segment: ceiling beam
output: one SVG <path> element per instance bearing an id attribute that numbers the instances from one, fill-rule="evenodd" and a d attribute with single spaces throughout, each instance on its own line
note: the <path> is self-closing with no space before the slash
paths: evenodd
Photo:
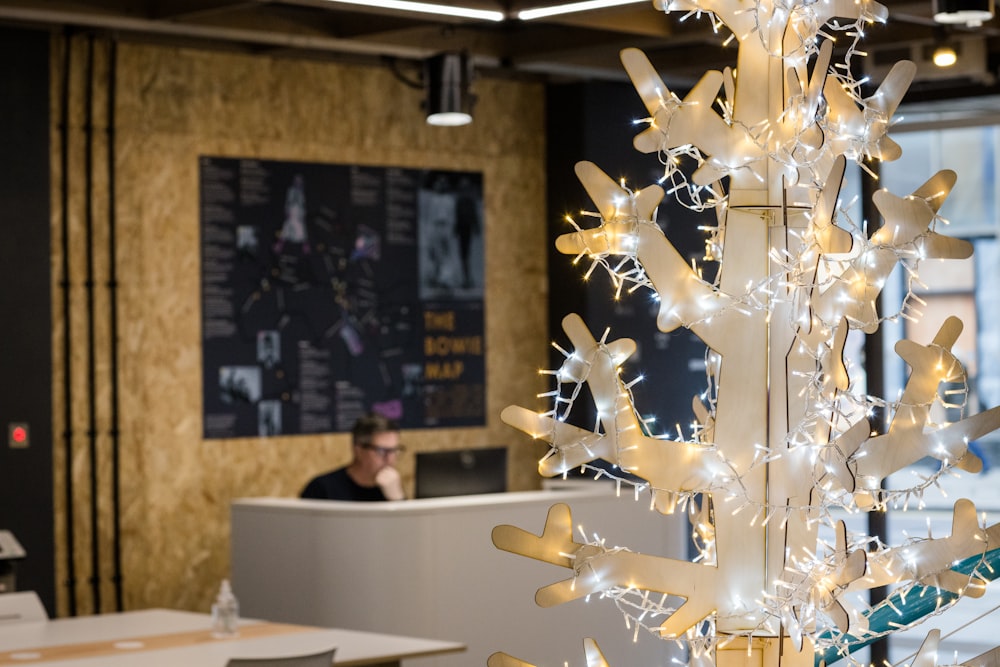
<path id="1" fill-rule="evenodd" d="M 147 17 L 156 20 L 170 20 L 189 19 L 209 15 L 242 11 L 255 8 L 265 4 L 266 0 L 153 0 L 148 3 L 149 7 Z"/>

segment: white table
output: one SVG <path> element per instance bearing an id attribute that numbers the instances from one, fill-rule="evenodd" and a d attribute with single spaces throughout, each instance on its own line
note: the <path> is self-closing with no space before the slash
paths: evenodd
<path id="1" fill-rule="evenodd" d="M 0 666 L 19 665 L 35 667 L 224 667 L 231 657 L 270 657 L 317 652 L 336 646 L 334 663 L 340 667 L 398 665 L 401 659 L 463 651 L 465 647 L 460 643 L 339 629 L 332 629 L 242 620 L 238 637 L 219 639 L 211 637 L 211 617 L 205 614 L 159 609 L 0 625 Z"/>

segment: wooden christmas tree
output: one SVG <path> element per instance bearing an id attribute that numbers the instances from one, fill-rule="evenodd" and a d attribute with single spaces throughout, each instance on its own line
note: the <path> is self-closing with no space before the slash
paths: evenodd
<path id="1" fill-rule="evenodd" d="M 876 304 L 885 282 L 898 266 L 915 273 L 922 259 L 968 259 L 972 244 L 938 233 L 940 208 L 956 180 L 954 172 L 941 171 L 905 197 L 879 190 L 871 201 L 881 217 L 877 225 L 854 224 L 838 205 L 847 164 L 899 159 L 902 150 L 888 135 L 892 118 L 916 71 L 913 63 L 899 62 L 869 98 L 850 70 L 866 25 L 887 19 L 886 8 L 871 0 L 655 0 L 657 9 L 701 15 L 739 45 L 734 69 L 707 72 L 683 99 L 668 90 L 642 51 L 624 50 L 622 62 L 650 116 L 633 143 L 640 152 L 658 155 L 666 168 L 662 182 L 632 191 L 589 162 L 577 164 L 577 175 L 595 205 L 597 225 L 580 225 L 557 240 L 557 249 L 579 261 L 606 268 L 618 293 L 650 289 L 659 303 L 656 326 L 665 333 L 685 326 L 707 345 L 708 389 L 693 398 L 691 435 L 658 435 L 633 406 L 633 383 L 624 378 L 636 343 L 570 314 L 562 324 L 572 346 L 554 377 L 553 408 L 541 414 L 514 405 L 503 411 L 503 421 L 552 446 L 538 467 L 543 476 L 557 476 L 602 460 L 615 467 L 592 469 L 633 485 L 637 511 L 689 512 L 700 555 L 689 562 L 576 539 L 569 505 L 552 506 L 540 535 L 514 526 L 497 526 L 492 536 L 498 548 L 565 567 L 570 577 L 539 589 L 535 601 L 545 607 L 596 594 L 617 604 L 631 624 L 686 645 L 691 665 L 807 667 L 848 657 L 853 648 L 943 610 L 961 595 L 982 595 L 1000 544 L 1000 525 L 982 526 L 972 500 L 955 502 L 952 534 L 892 546 L 870 536 L 849 533 L 837 513 L 876 511 L 924 489 L 883 489 L 888 476 L 928 456 L 940 460 L 940 472 L 976 474 L 983 465 L 967 444 L 1000 427 L 998 407 L 945 424 L 931 420 L 933 405 L 951 400 L 944 388 L 965 380 L 965 371 L 951 350 L 963 327 L 956 317 L 943 321 L 933 341 L 901 340 L 895 350 L 911 369 L 904 391 L 896 402 L 868 395 L 854 386 L 843 353 L 850 330 L 873 334 L 887 316 Z M 714 280 L 707 280 L 678 253 L 655 220 L 666 189 L 708 218 L 707 258 L 719 262 Z M 585 383 L 598 417 L 590 430 L 574 423 L 569 414 Z M 898 587 L 888 600 L 871 608 L 847 593 L 891 584 Z M 925 667 L 935 667 L 938 635 L 932 631 L 916 659 Z M 490 667 L 524 666 L 531 657 L 496 653 Z M 594 640 L 585 640 L 588 667 L 608 665 Z M 886 410 L 888 428 L 872 423 L 875 408 Z M 646 390 L 671 378 L 647 378 L 641 389 Z M 835 39 L 845 60 L 831 65 Z"/>

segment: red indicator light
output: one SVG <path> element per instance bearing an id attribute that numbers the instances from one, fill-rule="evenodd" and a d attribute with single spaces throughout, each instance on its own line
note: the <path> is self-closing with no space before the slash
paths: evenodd
<path id="1" fill-rule="evenodd" d="M 8 423 L 8 446 L 12 448 L 26 448 L 30 446 L 30 437 L 29 424 L 25 422 Z"/>

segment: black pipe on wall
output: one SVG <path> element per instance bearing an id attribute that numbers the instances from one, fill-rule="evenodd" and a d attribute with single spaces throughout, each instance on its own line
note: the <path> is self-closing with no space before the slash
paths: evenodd
<path id="1" fill-rule="evenodd" d="M 108 194 L 108 240 L 109 276 L 107 285 L 109 290 L 111 413 L 110 418 L 110 432 L 112 451 L 112 506 L 113 528 L 113 578 L 116 611 L 123 611 L 123 591 L 121 553 L 120 455 L 119 405 L 118 358 L 118 334 L 116 248 L 115 169 L 115 118 L 117 43 L 113 38 L 109 43 L 107 93 L 107 124 L 106 131 Z"/>
<path id="2" fill-rule="evenodd" d="M 85 285 L 87 308 L 88 390 L 88 438 L 90 477 L 91 564 L 91 575 L 89 581 L 92 591 L 92 607 L 94 613 L 101 613 L 100 546 L 98 499 L 98 461 L 96 403 L 96 343 L 94 293 L 93 202 L 93 171 L 92 166 L 94 142 L 93 107 L 94 35 L 88 35 L 85 88 L 85 163 L 84 167 L 85 193 L 86 274 Z"/>
<path id="3" fill-rule="evenodd" d="M 66 581 L 69 616 L 77 615 L 74 515 L 73 453 L 71 334 L 71 308 L 69 248 L 69 130 L 70 79 L 72 36 L 70 30 L 63 33 L 63 66 L 61 86 L 61 112 L 59 132 L 60 138 L 60 161 L 61 181 L 60 190 L 61 212 L 61 265 L 62 277 L 60 284 L 62 291 L 63 341 L 63 385 L 64 417 L 63 442 L 65 455 L 64 466 L 66 558 L 67 576 Z"/>

